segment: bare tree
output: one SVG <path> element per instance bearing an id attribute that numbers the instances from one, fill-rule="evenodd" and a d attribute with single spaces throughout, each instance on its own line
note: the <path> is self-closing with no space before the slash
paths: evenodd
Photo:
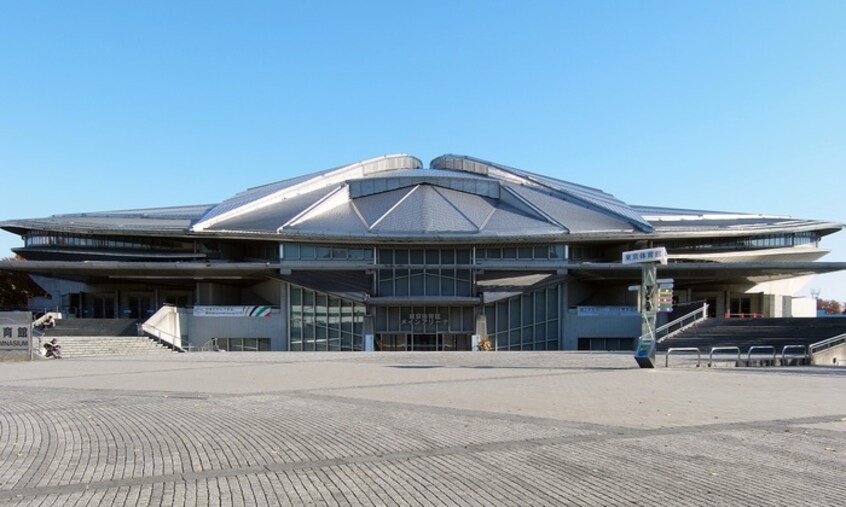
<path id="1" fill-rule="evenodd" d="M 843 306 L 840 302 L 833 300 L 817 299 L 817 310 L 823 310 L 825 314 L 831 315 L 844 313 Z"/>

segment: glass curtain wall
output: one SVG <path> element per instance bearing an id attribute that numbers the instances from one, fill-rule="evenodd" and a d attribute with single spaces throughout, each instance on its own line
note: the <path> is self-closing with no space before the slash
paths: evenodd
<path id="1" fill-rule="evenodd" d="M 471 249 L 379 249 L 377 263 L 397 267 L 393 268 L 384 268 L 378 270 L 378 295 L 383 297 L 400 296 L 465 296 L 472 296 L 472 283 L 471 270 L 459 268 L 471 264 Z"/>
<path id="2" fill-rule="evenodd" d="M 557 350 L 559 341 L 558 331 L 559 327 L 558 286 L 553 286 L 485 305 L 488 337 L 496 350 Z"/>
<path id="3" fill-rule="evenodd" d="M 363 349 L 363 327 L 366 310 L 364 305 L 341 299 L 328 294 L 292 285 L 290 289 L 289 306 L 290 338 L 290 351 L 358 351 Z"/>

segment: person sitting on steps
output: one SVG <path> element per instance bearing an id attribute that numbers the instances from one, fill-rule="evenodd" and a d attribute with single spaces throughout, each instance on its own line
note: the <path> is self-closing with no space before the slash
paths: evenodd
<path id="1" fill-rule="evenodd" d="M 55 359 L 62 359 L 61 349 L 61 345 L 58 343 L 56 338 L 54 338 L 49 342 L 44 344 L 45 352 L 46 350 L 45 356 L 49 358 L 49 357 L 53 357 Z"/>

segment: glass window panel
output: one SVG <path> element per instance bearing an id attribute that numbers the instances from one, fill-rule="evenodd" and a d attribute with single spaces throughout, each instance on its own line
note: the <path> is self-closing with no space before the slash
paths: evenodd
<path id="1" fill-rule="evenodd" d="M 394 287 L 393 280 L 389 279 L 381 279 L 379 285 L 379 292 L 378 296 L 386 297 L 395 295 L 394 291 Z"/>
<path id="2" fill-rule="evenodd" d="M 446 249 L 441 251 L 441 264 L 446 265 L 455 264 L 455 251 L 451 249 Z"/>
<path id="3" fill-rule="evenodd" d="M 550 252 L 550 248 L 546 246 L 534 247 L 534 259 L 548 259 Z"/>
<path id="4" fill-rule="evenodd" d="M 497 317 L 496 328 L 495 332 L 501 332 L 505 331 L 509 328 L 508 317 L 508 301 L 501 301 L 496 303 L 497 311 L 496 310 Z"/>
<path id="5" fill-rule="evenodd" d="M 523 259 L 532 259 L 533 255 L 533 248 L 529 247 L 520 247 L 518 250 L 518 258 Z"/>
<path id="6" fill-rule="evenodd" d="M 521 324 L 520 298 L 516 297 L 509 300 L 509 328 L 518 328 Z"/>
<path id="7" fill-rule="evenodd" d="M 340 299 L 333 297 L 329 297 L 329 320 L 328 318 L 329 326 L 332 328 L 340 330 Z"/>
<path id="8" fill-rule="evenodd" d="M 379 249 L 377 255 L 377 262 L 380 264 L 385 264 L 389 265 L 394 263 L 393 250 L 389 249 Z"/>
<path id="9" fill-rule="evenodd" d="M 521 328 L 521 342 L 524 346 L 527 343 L 532 343 L 534 338 L 533 335 L 533 328 L 530 326 L 525 326 Z"/>
<path id="10" fill-rule="evenodd" d="M 396 270 L 397 278 L 394 287 L 394 291 L 396 296 L 409 296 L 409 283 L 408 270 Z"/>
<path id="11" fill-rule="evenodd" d="M 425 293 L 428 296 L 440 296 L 440 278 L 436 273 L 432 273 L 431 270 L 427 270 L 425 278 L 426 282 Z"/>
<path id="12" fill-rule="evenodd" d="M 456 264 L 471 264 L 471 251 L 468 249 L 460 249 L 456 251 Z"/>
<path id="13" fill-rule="evenodd" d="M 318 246 L 316 250 L 318 260 L 328 260 L 331 258 L 330 249 L 328 246 Z"/>
<path id="14" fill-rule="evenodd" d="M 446 274 L 452 270 L 443 270 L 440 280 L 440 292 L 441 296 L 455 296 L 455 280 L 450 276 Z"/>
<path id="15" fill-rule="evenodd" d="M 408 265 L 408 250 L 404 249 L 397 249 L 394 254 L 395 260 L 395 265 Z"/>
<path id="16" fill-rule="evenodd" d="M 440 254 L 439 250 L 433 249 L 427 249 L 425 253 L 426 255 L 426 261 L 425 261 L 427 265 L 436 265 L 440 264 Z"/>
<path id="17" fill-rule="evenodd" d="M 485 315 L 486 319 L 487 331 L 489 336 L 496 332 L 496 313 L 494 304 L 485 305 Z"/>
<path id="18" fill-rule="evenodd" d="M 300 259 L 300 251 L 299 244 L 289 244 L 285 243 L 287 244 L 283 244 L 283 255 L 285 259 Z"/>
<path id="19" fill-rule="evenodd" d="M 547 319 L 551 320 L 558 318 L 558 306 L 557 287 L 553 287 L 548 289 L 547 290 Z"/>
<path id="20" fill-rule="evenodd" d="M 385 330 L 394 332 L 400 330 L 401 326 L 400 322 L 403 317 L 400 312 L 400 308 L 396 307 L 391 307 L 387 309 L 388 322 Z"/>
<path id="21" fill-rule="evenodd" d="M 449 330 L 455 332 L 462 331 L 462 321 L 461 308 L 457 307 L 446 308 L 442 308 L 443 312 L 441 313 L 442 317 L 448 310 L 449 314 Z"/>
<path id="22" fill-rule="evenodd" d="M 410 295 L 415 296 L 419 296 L 424 295 L 424 279 L 423 270 L 415 269 L 411 270 L 411 274 L 410 279 L 411 279 L 410 288 Z"/>
<path id="23" fill-rule="evenodd" d="M 315 259 L 315 247 L 312 245 L 300 245 L 300 253 L 301 257 L 300 258 L 304 260 L 308 260 Z"/>
<path id="24" fill-rule="evenodd" d="M 526 325 L 530 324 L 533 320 L 533 294 L 530 293 L 522 296 L 522 323 Z"/>
<path id="25" fill-rule="evenodd" d="M 517 255 L 517 249 L 512 247 L 506 247 L 508 248 L 503 248 L 503 258 L 506 259 L 515 259 Z"/>
<path id="26" fill-rule="evenodd" d="M 425 263 L 425 259 L 424 250 L 420 249 L 412 249 L 410 252 L 410 263 L 414 265 L 421 265 Z"/>
<path id="27" fill-rule="evenodd" d="M 298 318 L 290 320 L 290 332 L 291 340 L 300 340 L 302 337 L 302 321 Z"/>
<path id="28" fill-rule="evenodd" d="M 347 259 L 348 257 L 348 250 L 345 248 L 337 247 L 333 247 L 332 250 L 332 258 L 335 259 Z"/>
<path id="29" fill-rule="evenodd" d="M 459 280 L 456 284 L 456 296 L 468 297 L 472 296 L 471 291 L 471 286 L 469 281 L 465 281 Z"/>
<path id="30" fill-rule="evenodd" d="M 519 328 L 510 330 L 508 334 L 509 338 L 508 340 L 509 342 L 508 346 L 509 350 L 520 350 L 521 340 L 520 332 Z"/>
<path id="31" fill-rule="evenodd" d="M 546 319 L 545 315 L 546 307 L 546 291 L 544 290 L 534 291 L 534 309 L 535 311 L 534 320 L 536 323 L 545 321 Z"/>

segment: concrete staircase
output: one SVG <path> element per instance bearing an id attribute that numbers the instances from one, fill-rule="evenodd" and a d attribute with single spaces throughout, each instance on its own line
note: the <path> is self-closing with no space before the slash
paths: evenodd
<path id="1" fill-rule="evenodd" d="M 63 358 L 93 356 L 116 355 L 160 355 L 173 353 L 172 349 L 162 345 L 146 337 L 130 336 L 64 336 L 56 338 L 61 347 Z"/>
<path id="2" fill-rule="evenodd" d="M 138 336 L 137 323 L 136 319 L 94 319 L 69 318 L 55 320 L 55 326 L 46 328 L 43 333 L 47 338 L 77 336 Z"/>
<path id="3" fill-rule="evenodd" d="M 697 347 L 705 353 L 712 347 L 725 346 L 738 346 L 744 354 L 751 346 L 775 346 L 779 352 L 786 345 L 801 345 L 808 346 L 814 343 L 846 332 L 846 319 L 826 318 L 764 318 L 760 319 L 709 319 L 658 344 L 658 351 L 665 351 L 671 347 Z"/>
<path id="4" fill-rule="evenodd" d="M 55 338 L 62 347 L 62 355 L 66 358 L 90 356 L 117 355 L 137 355 L 168 354 L 173 350 L 145 336 L 138 336 L 137 320 L 133 319 L 87 319 L 72 318 L 56 320 L 55 326 L 44 329 L 44 333 L 41 339 L 42 343 Z"/>

